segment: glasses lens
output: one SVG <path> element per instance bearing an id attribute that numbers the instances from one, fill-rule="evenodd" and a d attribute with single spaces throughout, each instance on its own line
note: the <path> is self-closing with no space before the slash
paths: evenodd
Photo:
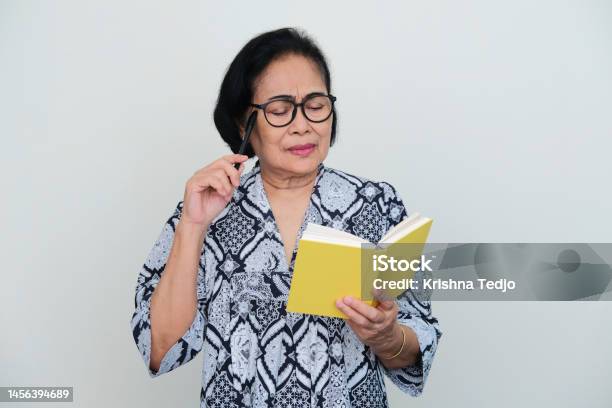
<path id="1" fill-rule="evenodd" d="M 274 101 L 268 104 L 265 110 L 265 114 L 267 119 L 272 125 L 277 126 L 282 126 L 289 123 L 291 120 L 293 108 L 293 104 L 289 101 L 281 100 L 277 100 L 279 101 Z"/>
<path id="2" fill-rule="evenodd" d="M 304 107 L 304 111 L 308 119 L 314 122 L 319 122 L 327 119 L 330 115 L 332 111 L 332 103 L 330 98 L 326 96 L 316 96 L 307 100 Z"/>

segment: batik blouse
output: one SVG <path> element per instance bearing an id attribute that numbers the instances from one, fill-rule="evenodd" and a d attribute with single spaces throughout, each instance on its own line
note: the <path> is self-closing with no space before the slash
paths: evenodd
<path id="1" fill-rule="evenodd" d="M 388 407 L 384 379 L 385 375 L 406 394 L 417 396 L 422 393 L 441 334 L 437 319 L 432 315 L 430 301 L 422 301 L 408 291 L 398 298 L 398 321 L 415 331 L 423 358 L 413 365 L 396 369 L 387 369 L 367 345 L 363 344 L 343 319 L 295 313 L 285 310 L 297 248 L 295 244 L 291 261 L 286 259 L 282 239 L 263 186 L 258 160 L 253 169 L 242 175 L 230 201 L 208 228 L 202 248 L 197 281 L 198 309 L 191 326 L 163 357 L 158 372 L 149 368 L 151 350 L 150 299 L 163 273 L 183 207 L 181 200 L 165 224 L 138 275 L 131 326 L 134 339 L 152 378 L 174 370 L 202 353 L 203 363 L 200 398 L 202 407 Z M 315 184 L 296 242 L 309 222 L 345 231 L 375 243 L 391 228 L 408 215 L 402 200 L 393 186 L 385 182 L 376 182 L 325 166 L 320 163 Z"/>

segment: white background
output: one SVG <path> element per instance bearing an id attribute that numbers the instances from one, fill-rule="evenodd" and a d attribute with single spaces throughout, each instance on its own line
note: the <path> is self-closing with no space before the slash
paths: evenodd
<path id="1" fill-rule="evenodd" d="M 612 123 L 612 4 L 608 1 L 479 1 L 309 2 L 95 1 L 0 1 L 0 92 L 2 265 L 0 291 L 0 386 L 74 385 L 76 402 L 66 406 L 111 407 L 199 406 L 201 357 L 167 375 L 151 380 L 134 344 L 129 327 L 137 274 L 159 232 L 183 194 L 184 184 L 194 171 L 228 151 L 213 125 L 212 112 L 223 73 L 239 49 L 254 35 L 283 26 L 303 27 L 316 39 L 329 58 L 339 114 L 338 143 L 331 150 L 325 165 L 395 185 L 410 212 L 418 211 L 435 219 L 430 240 L 438 242 L 610 242 L 612 237 L 611 149 Z M 612 306 L 609 302 L 533 303 L 438 303 L 432 306 L 444 332 L 424 394 L 416 399 L 400 393 L 391 383 L 388 388 L 392 406 L 465 407 L 609 407 L 612 403 Z"/>

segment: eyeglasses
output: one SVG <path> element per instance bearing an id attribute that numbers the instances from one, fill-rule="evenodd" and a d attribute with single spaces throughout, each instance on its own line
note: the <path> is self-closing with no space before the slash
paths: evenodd
<path id="1" fill-rule="evenodd" d="M 337 98 L 329 93 L 329 95 L 316 93 L 306 96 L 300 104 L 291 99 L 275 99 L 262 104 L 250 104 L 250 106 L 263 110 L 267 122 L 274 127 L 283 127 L 288 125 L 295 119 L 297 111 L 297 107 L 300 107 L 305 118 L 311 122 L 318 123 L 325 121 L 331 116 L 334 110 L 334 103 Z"/>

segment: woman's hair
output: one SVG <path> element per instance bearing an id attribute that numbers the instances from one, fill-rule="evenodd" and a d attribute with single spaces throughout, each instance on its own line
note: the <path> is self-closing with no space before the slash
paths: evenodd
<path id="1" fill-rule="evenodd" d="M 234 153 L 238 152 L 242 141 L 239 124 L 244 122 L 246 112 L 253 98 L 255 81 L 258 77 L 273 61 L 289 54 L 299 55 L 308 58 L 318 66 L 326 86 L 327 92 L 331 94 L 331 81 L 329 68 L 324 55 L 314 41 L 304 31 L 294 28 L 282 28 L 276 30 L 263 33 L 252 39 L 242 48 L 229 66 L 221 85 L 214 113 L 214 122 L 222 138 L 229 146 Z M 332 127 L 330 145 L 334 143 L 336 135 L 337 115 L 335 111 L 332 117 Z M 244 154 L 250 157 L 255 155 L 250 143 Z"/>

